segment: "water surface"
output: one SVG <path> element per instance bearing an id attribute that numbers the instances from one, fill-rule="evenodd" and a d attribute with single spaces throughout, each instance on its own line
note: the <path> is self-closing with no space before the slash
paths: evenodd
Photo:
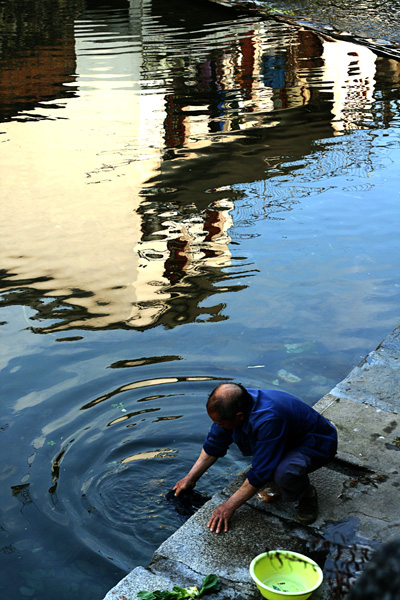
<path id="1" fill-rule="evenodd" d="M 130 569 L 148 563 L 156 547 L 181 524 L 181 518 L 163 497 L 197 457 L 209 424 L 203 403 L 217 382 L 233 379 L 249 386 L 279 387 L 315 404 L 397 325 L 399 312 L 399 64 L 354 44 L 328 41 L 277 22 L 237 15 L 200 3 L 134 1 L 128 2 L 8 2 L 0 2 L 1 53 L 0 58 L 0 104 L 2 409 L 1 418 L 1 549 L 4 568 L 0 577 L 1 596 L 13 599 L 100 598 Z M 211 494 L 247 464 L 235 449 L 202 479 L 198 489 Z"/>

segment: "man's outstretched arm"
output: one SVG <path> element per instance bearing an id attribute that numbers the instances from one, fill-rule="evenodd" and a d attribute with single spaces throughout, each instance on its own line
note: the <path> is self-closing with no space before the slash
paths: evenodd
<path id="1" fill-rule="evenodd" d="M 175 490 L 175 496 L 179 496 L 180 493 L 184 491 L 193 489 L 195 487 L 196 483 L 201 476 L 206 472 L 209 467 L 215 463 L 218 457 L 213 456 L 209 455 L 202 449 L 199 457 L 187 475 L 175 484 L 173 490 Z"/>
<path id="2" fill-rule="evenodd" d="M 249 483 L 247 477 L 242 485 L 228 500 L 217 508 L 212 515 L 207 525 L 211 531 L 216 531 L 216 533 L 220 533 L 221 531 L 228 532 L 228 522 L 231 517 L 237 508 L 243 504 L 253 496 L 257 492 L 259 488 L 255 487 Z"/>

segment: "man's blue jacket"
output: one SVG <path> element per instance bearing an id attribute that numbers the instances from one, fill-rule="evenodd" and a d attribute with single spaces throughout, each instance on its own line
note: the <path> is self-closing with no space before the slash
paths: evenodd
<path id="1" fill-rule="evenodd" d="M 235 442 L 245 457 L 253 455 L 251 468 L 246 473 L 249 483 L 255 487 L 260 487 L 271 478 L 283 455 L 292 450 L 296 450 L 312 459 L 317 467 L 320 460 L 321 465 L 333 458 L 337 449 L 337 433 L 335 427 L 317 411 L 293 395 L 277 390 L 247 389 L 253 401 L 246 414 L 242 425 L 232 430 L 223 428 L 213 423 L 202 449 L 210 456 L 223 457 L 231 443 Z"/>

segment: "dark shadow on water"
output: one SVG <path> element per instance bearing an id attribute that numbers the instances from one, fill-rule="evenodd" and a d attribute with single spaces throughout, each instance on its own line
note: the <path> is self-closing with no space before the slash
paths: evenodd
<path id="1" fill-rule="evenodd" d="M 211 498 L 211 497 L 194 490 L 182 492 L 179 496 L 175 496 L 175 490 L 171 490 L 164 496 L 174 509 L 183 519 L 185 521 L 189 518 Z"/>

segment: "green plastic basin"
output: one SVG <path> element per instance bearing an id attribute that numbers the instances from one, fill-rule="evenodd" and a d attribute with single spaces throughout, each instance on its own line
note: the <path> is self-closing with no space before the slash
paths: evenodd
<path id="1" fill-rule="evenodd" d="M 252 561 L 250 567 L 250 574 L 257 586 L 263 596 L 269 600 L 280 600 L 284 599 L 306 600 L 321 584 L 323 580 L 323 573 L 319 566 L 311 559 L 299 553 L 282 550 L 277 550 L 261 554 L 255 557 Z"/>

